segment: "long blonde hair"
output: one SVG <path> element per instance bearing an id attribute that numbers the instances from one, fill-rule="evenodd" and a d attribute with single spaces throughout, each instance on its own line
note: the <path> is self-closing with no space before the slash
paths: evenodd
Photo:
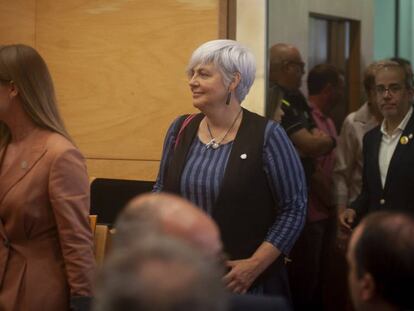
<path id="1" fill-rule="evenodd" d="M 71 141 L 72 140 L 65 127 L 62 119 L 58 111 L 56 97 L 53 82 L 46 64 L 42 58 L 36 50 L 30 46 L 19 44 L 14 45 L 4 45 L 0 46 L 0 83 L 9 83 L 12 81 L 16 86 L 18 90 L 18 95 L 21 101 L 23 108 L 32 121 L 41 128 L 47 129 L 60 134 Z M 0 121 L 0 148 L 6 144 L 11 139 L 11 134 L 9 129 L 6 124 Z"/>

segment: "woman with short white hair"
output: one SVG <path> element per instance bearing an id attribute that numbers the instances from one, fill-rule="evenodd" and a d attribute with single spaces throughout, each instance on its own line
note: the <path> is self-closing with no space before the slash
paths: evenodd
<path id="1" fill-rule="evenodd" d="M 283 257 L 288 255 L 304 224 L 307 193 L 303 170 L 295 150 L 285 133 L 278 123 L 266 119 L 241 107 L 241 103 L 245 98 L 254 82 L 256 69 L 253 54 L 245 47 L 234 40 L 214 40 L 205 43 L 195 50 L 190 60 L 187 70 L 194 105 L 201 113 L 182 116 L 176 119 L 167 131 L 159 174 L 153 191 L 170 191 L 186 197 L 208 213 L 217 223 L 220 229 L 225 251 L 229 257 L 227 264 L 229 269 L 224 278 L 227 288 L 236 293 L 280 294 L 290 297 Z"/>

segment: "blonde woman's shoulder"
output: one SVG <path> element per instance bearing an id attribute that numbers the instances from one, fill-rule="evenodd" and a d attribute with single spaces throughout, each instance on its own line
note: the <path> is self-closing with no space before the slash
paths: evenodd
<path id="1" fill-rule="evenodd" d="M 62 135 L 58 133 L 49 131 L 43 131 L 42 135 L 44 135 L 45 141 L 45 146 L 49 153 L 58 154 L 65 153 L 66 151 L 70 151 L 81 154 L 80 153 L 80 152 L 76 146 L 68 139 Z"/>

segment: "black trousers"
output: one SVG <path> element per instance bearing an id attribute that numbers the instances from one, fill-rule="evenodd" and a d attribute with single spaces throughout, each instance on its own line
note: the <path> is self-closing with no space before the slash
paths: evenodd
<path id="1" fill-rule="evenodd" d="M 247 294 L 257 295 L 261 295 L 278 297 L 282 297 L 286 303 L 290 306 L 292 305 L 292 301 L 287 270 L 285 262 L 285 258 L 282 254 L 252 285 Z"/>
<path id="2" fill-rule="evenodd" d="M 329 255 L 332 249 L 335 237 L 335 223 L 334 218 L 330 218 L 314 222 L 307 223 L 293 249 L 290 256 L 292 260 L 288 266 L 288 272 L 294 310 L 323 310 L 322 286 L 326 273 L 326 269 L 328 262 Z"/>

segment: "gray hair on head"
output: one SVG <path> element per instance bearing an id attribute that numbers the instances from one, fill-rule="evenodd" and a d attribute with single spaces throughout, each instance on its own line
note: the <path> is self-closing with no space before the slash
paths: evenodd
<path id="1" fill-rule="evenodd" d="M 94 311 L 223 311 L 228 310 L 228 294 L 221 279 L 224 271 L 217 263 L 204 256 L 182 241 L 173 238 L 153 235 L 140 240 L 121 251 L 111 253 L 104 265 L 98 279 L 94 304 Z"/>
<path id="2" fill-rule="evenodd" d="M 376 64 L 376 74 L 380 71 L 384 69 L 388 69 L 392 68 L 395 69 L 399 69 L 404 75 L 404 83 L 406 88 L 410 90 L 414 89 L 413 88 L 413 83 L 412 74 L 409 68 L 409 67 L 403 65 L 395 61 L 394 61 L 386 59 L 384 60 L 378 61 Z"/>
<path id="3" fill-rule="evenodd" d="M 233 40 L 226 40 L 222 39 L 209 41 L 203 44 L 194 51 L 187 67 L 187 73 L 189 76 L 191 72 L 197 65 L 204 64 L 213 64 L 218 68 L 222 75 L 226 87 L 230 84 L 234 77 L 234 73 L 240 73 L 240 82 L 235 91 L 235 95 L 239 102 L 243 101 L 248 93 L 255 79 L 256 66 L 254 57 L 250 50 L 238 42 Z"/>

